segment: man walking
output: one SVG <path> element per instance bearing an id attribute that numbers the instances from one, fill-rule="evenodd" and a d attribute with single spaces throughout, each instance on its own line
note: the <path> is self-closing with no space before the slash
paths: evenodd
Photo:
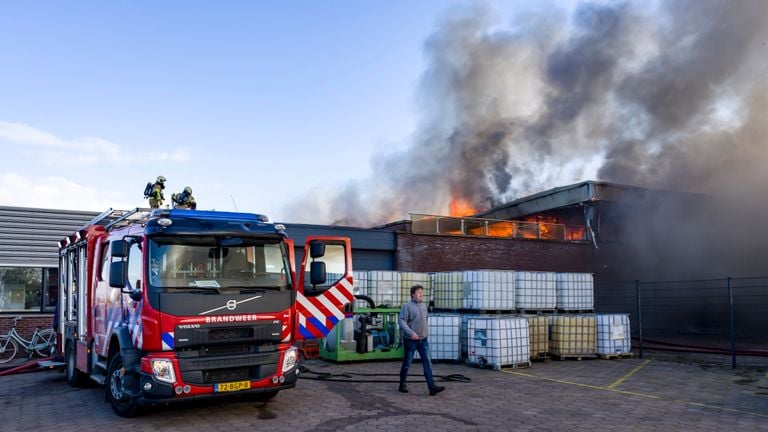
<path id="1" fill-rule="evenodd" d="M 402 306 L 398 320 L 404 345 L 405 353 L 400 372 L 400 378 L 399 391 L 406 394 L 408 390 L 406 383 L 409 369 L 416 351 L 418 351 L 422 361 L 424 375 L 429 389 L 429 394 L 433 396 L 443 391 L 445 387 L 435 385 L 432 373 L 432 368 L 428 340 L 428 330 L 427 309 L 423 302 L 423 286 L 415 285 L 410 288 L 411 300 Z"/>

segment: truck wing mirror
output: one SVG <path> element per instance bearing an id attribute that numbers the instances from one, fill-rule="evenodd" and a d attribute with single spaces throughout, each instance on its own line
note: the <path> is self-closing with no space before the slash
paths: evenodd
<path id="1" fill-rule="evenodd" d="M 326 266 L 324 262 L 320 261 L 313 261 L 310 265 L 310 283 L 314 286 L 318 285 L 322 285 L 326 283 Z"/>
<path id="2" fill-rule="evenodd" d="M 116 240 L 111 242 L 110 249 L 111 256 L 121 258 L 127 257 L 129 253 L 129 245 L 128 241 L 124 240 Z"/>
<path id="3" fill-rule="evenodd" d="M 319 258 L 325 255 L 325 243 L 323 242 L 314 240 L 310 242 L 309 247 L 310 245 L 310 256 L 314 259 Z"/>
<path id="4" fill-rule="evenodd" d="M 127 272 L 127 261 L 116 261 L 110 263 L 110 267 L 109 282 L 110 287 L 119 288 L 125 288 L 126 284 Z"/>

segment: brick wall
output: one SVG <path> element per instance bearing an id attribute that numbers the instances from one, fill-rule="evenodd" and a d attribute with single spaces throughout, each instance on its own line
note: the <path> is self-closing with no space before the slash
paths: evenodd
<path id="1" fill-rule="evenodd" d="M 516 239 L 487 238 L 413 234 L 409 233 L 398 233 L 396 254 L 397 270 L 423 272 L 446 271 L 473 269 L 489 269 L 568 272 L 596 272 L 595 248 L 591 243 L 577 243 Z"/>
<path id="2" fill-rule="evenodd" d="M 51 328 L 53 323 L 53 315 L 44 315 L 20 315 L 24 318 L 17 323 L 17 330 L 21 336 L 29 340 L 34 332 L 35 327 L 39 327 L 42 329 Z M 4 335 L 8 333 L 13 324 L 13 318 L 19 315 L 5 315 L 0 317 L 0 335 Z"/>

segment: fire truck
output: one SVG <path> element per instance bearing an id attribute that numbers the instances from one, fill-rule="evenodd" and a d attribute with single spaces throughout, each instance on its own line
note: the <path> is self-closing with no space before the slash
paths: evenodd
<path id="1" fill-rule="evenodd" d="M 57 314 L 58 348 L 66 363 L 66 378 L 73 387 L 92 380 L 106 387 L 106 397 L 117 415 L 127 417 L 137 415 L 142 406 L 241 393 L 266 401 L 282 390 L 294 387 L 298 376 L 298 353 L 294 343 L 302 339 L 324 337 L 345 315 L 353 301 L 350 239 L 342 237 L 307 237 L 301 267 L 296 271 L 293 241 L 287 237 L 284 225 L 270 223 L 267 217 L 257 214 L 169 209 L 144 210 L 139 208 L 127 211 L 108 210 L 59 242 L 60 293 Z"/>

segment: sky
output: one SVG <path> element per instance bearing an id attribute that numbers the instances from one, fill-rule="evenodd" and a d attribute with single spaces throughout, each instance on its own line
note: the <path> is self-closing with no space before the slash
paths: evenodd
<path id="1" fill-rule="evenodd" d="M 167 178 L 166 198 L 190 185 L 201 208 L 265 213 L 274 220 L 292 221 L 284 206 L 316 187 L 330 188 L 371 174 L 371 162 L 379 154 L 406 147 L 415 127 L 414 93 L 425 66 L 421 48 L 442 13 L 454 6 L 446 1 L 388 1 L 384 2 L 318 1 L 264 2 L 150 1 L 72 2 L 37 1 L 4 3 L 0 17 L 0 149 L 0 205 L 98 211 L 147 205 L 141 194 L 146 183 L 161 174 Z"/>
<path id="2" fill-rule="evenodd" d="M 200 209 L 262 213 L 277 221 L 368 227 L 407 218 L 412 213 L 449 214 L 453 205 L 478 211 L 535 193 L 589 179 L 732 198 L 716 207 L 746 210 L 767 187 L 768 148 L 764 143 L 768 103 L 768 8 L 763 0 L 497 1 L 349 1 L 267 2 L 144 1 L 10 2 L 3 5 L 0 21 L 0 205 L 98 211 L 146 206 L 143 187 L 159 175 L 167 178 L 166 198 L 190 185 Z"/>

